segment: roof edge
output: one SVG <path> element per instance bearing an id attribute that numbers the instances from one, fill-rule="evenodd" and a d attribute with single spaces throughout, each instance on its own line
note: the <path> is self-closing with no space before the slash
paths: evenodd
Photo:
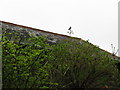
<path id="1" fill-rule="evenodd" d="M 13 23 L 9 22 L 3 21 L 0 20 L 1 24 L 2 23 L 13 25 L 20 27 L 31 29 L 37 31 L 46 32 L 44 33 L 49 33 L 57 35 L 66 37 L 71 38 L 72 38 L 84 41 L 85 43 L 86 41 L 80 38 L 74 37 L 73 37 L 66 35 L 56 33 L 43 30 L 31 27 L 26 26 Z M 113 55 L 113 54 L 107 51 L 100 48 L 99 47 L 100 50 L 112 55 Z M 116 58 L 120 59 L 120 57 L 118 56 L 113 56 Z M 94 47 L 95 45 L 91 43 Z"/>

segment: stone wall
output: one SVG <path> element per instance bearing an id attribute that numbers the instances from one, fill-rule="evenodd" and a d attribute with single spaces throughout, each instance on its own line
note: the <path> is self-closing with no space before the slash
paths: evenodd
<path id="1" fill-rule="evenodd" d="M 12 32 L 18 32 L 22 34 L 24 36 L 30 37 L 31 33 L 32 34 L 35 36 L 44 36 L 45 35 L 47 37 L 48 41 L 52 43 L 56 43 L 61 40 L 68 39 L 70 39 L 70 37 L 68 36 L 55 33 L 42 30 L 29 27 L 22 26 L 10 23 L 7 23 L 3 22 L 2 24 L 2 28 L 7 29 L 8 29 L 7 32 L 7 33 Z M 83 41 L 79 39 L 80 43 L 81 43 L 85 42 Z M 5 30 L 2 31 L 5 32 Z"/>

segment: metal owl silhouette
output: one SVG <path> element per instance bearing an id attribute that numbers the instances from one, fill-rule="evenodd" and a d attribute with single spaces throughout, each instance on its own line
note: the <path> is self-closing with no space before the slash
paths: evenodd
<path id="1" fill-rule="evenodd" d="M 68 35 L 74 34 L 72 30 L 70 29 L 73 27 L 70 26 L 68 30 L 70 31 L 66 32 L 70 34 Z"/>

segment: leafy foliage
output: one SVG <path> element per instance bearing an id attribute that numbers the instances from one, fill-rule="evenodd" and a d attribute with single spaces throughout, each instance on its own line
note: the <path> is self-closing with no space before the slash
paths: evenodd
<path id="1" fill-rule="evenodd" d="M 8 41 L 10 40 L 5 36 L 3 34 L 3 40 L 2 44 L 3 52 L 3 66 L 2 64 L 3 70 L 3 88 L 40 88 L 44 87 L 44 88 L 49 86 L 53 83 L 49 83 L 47 78 L 48 76 L 48 72 L 45 70 L 47 62 L 48 62 L 47 59 L 49 52 L 49 45 L 46 43 L 44 38 L 40 36 L 41 37 L 35 37 L 29 38 L 29 42 L 33 42 L 32 43 L 28 43 L 24 44 L 16 43 L 12 41 Z"/>
<path id="2" fill-rule="evenodd" d="M 77 42 L 70 40 L 72 41 L 60 41 L 62 42 L 58 44 L 54 46 L 53 45 L 53 50 L 52 50 L 50 63 L 52 64 L 52 68 L 49 72 L 51 80 L 60 84 L 62 88 L 63 87 L 68 88 L 72 87 L 72 88 L 76 87 L 81 88 L 100 88 L 107 84 L 108 86 L 113 87 L 119 87 L 120 83 L 118 85 L 118 82 L 120 82 L 120 77 L 118 71 L 118 70 L 114 64 L 116 62 L 112 59 L 111 59 L 107 53 L 100 53 L 100 49 L 99 48 L 95 46 L 91 46 L 90 43 L 86 43 L 80 44 Z"/>
<path id="3" fill-rule="evenodd" d="M 76 87 L 81 88 L 100 88 L 104 86 L 105 85 L 107 85 L 112 88 L 116 88 L 120 87 L 120 76 L 117 68 L 115 65 L 116 61 L 114 59 L 110 58 L 108 54 L 106 53 L 102 53 L 98 47 L 92 45 L 91 46 L 89 42 L 78 43 L 80 42 L 78 40 L 77 42 L 73 39 L 61 41 L 57 44 L 53 45 L 49 45 L 46 40 L 46 37 L 40 36 L 36 37 L 32 36 L 32 37 L 29 36 L 26 38 L 22 35 L 16 32 L 9 32 L 10 33 L 6 32 L 3 33 L 2 42 L 2 51 L 3 49 L 2 59 L 3 65 L 2 63 L 3 73 L 3 88 L 72 88 Z M 13 35 L 15 34 L 16 36 Z"/>

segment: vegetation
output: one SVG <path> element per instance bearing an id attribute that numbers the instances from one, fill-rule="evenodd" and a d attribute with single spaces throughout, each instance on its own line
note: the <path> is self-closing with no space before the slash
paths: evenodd
<path id="1" fill-rule="evenodd" d="M 68 43 L 64 41 L 60 43 L 54 46 L 53 45 L 52 53 L 51 57 L 50 62 L 52 66 L 52 68 L 49 72 L 51 73 L 49 75 L 52 81 L 59 83 L 62 87 L 72 88 L 76 87 L 83 88 L 100 88 L 104 86 L 105 85 L 107 85 L 112 88 L 115 87 L 119 87 L 120 83 L 120 77 L 118 71 L 118 70 L 114 64 L 115 63 L 117 63 L 114 60 L 109 57 L 107 53 L 100 53 L 100 49 L 99 48 L 95 46 L 92 47 L 88 44 L 90 43 L 84 43 L 80 45 L 81 44 L 74 42 L 76 41 L 72 41 Z"/>
<path id="2" fill-rule="evenodd" d="M 3 88 L 76 88 L 74 87 L 81 88 L 102 88 L 104 85 L 108 85 L 109 88 L 116 88 L 120 87 L 120 77 L 119 72 L 116 66 L 115 65 L 116 61 L 113 60 L 115 59 L 111 59 L 107 53 L 101 53 L 99 48 L 95 46 L 91 46 L 89 42 L 85 42 L 82 44 L 73 40 L 74 39 L 62 41 L 55 45 L 50 45 L 47 43 L 47 39 L 44 38 L 46 37 L 41 36 L 28 38 L 26 43 L 22 44 L 19 42 L 21 42 L 21 38 L 18 34 L 17 40 L 15 42 L 11 40 L 11 38 L 6 37 L 8 33 L 3 33 L 2 42 L 2 47 L 3 53 L 2 57 L 3 79 Z"/>
<path id="3" fill-rule="evenodd" d="M 22 45 L 15 43 L 11 41 L 6 40 L 6 38 L 3 38 L 3 66 L 3 87 L 8 88 L 8 87 L 13 88 L 39 88 L 45 87 L 46 84 L 49 84 L 48 79 L 47 81 L 48 72 L 45 70 L 47 62 L 47 58 L 49 50 L 46 47 L 48 46 L 44 41 L 42 37 L 37 37 L 39 38 L 34 38 L 30 39 L 35 42 L 32 42 L 34 43 Z M 41 46 L 41 47 L 38 48 L 38 47 L 34 45 L 37 44 Z"/>

